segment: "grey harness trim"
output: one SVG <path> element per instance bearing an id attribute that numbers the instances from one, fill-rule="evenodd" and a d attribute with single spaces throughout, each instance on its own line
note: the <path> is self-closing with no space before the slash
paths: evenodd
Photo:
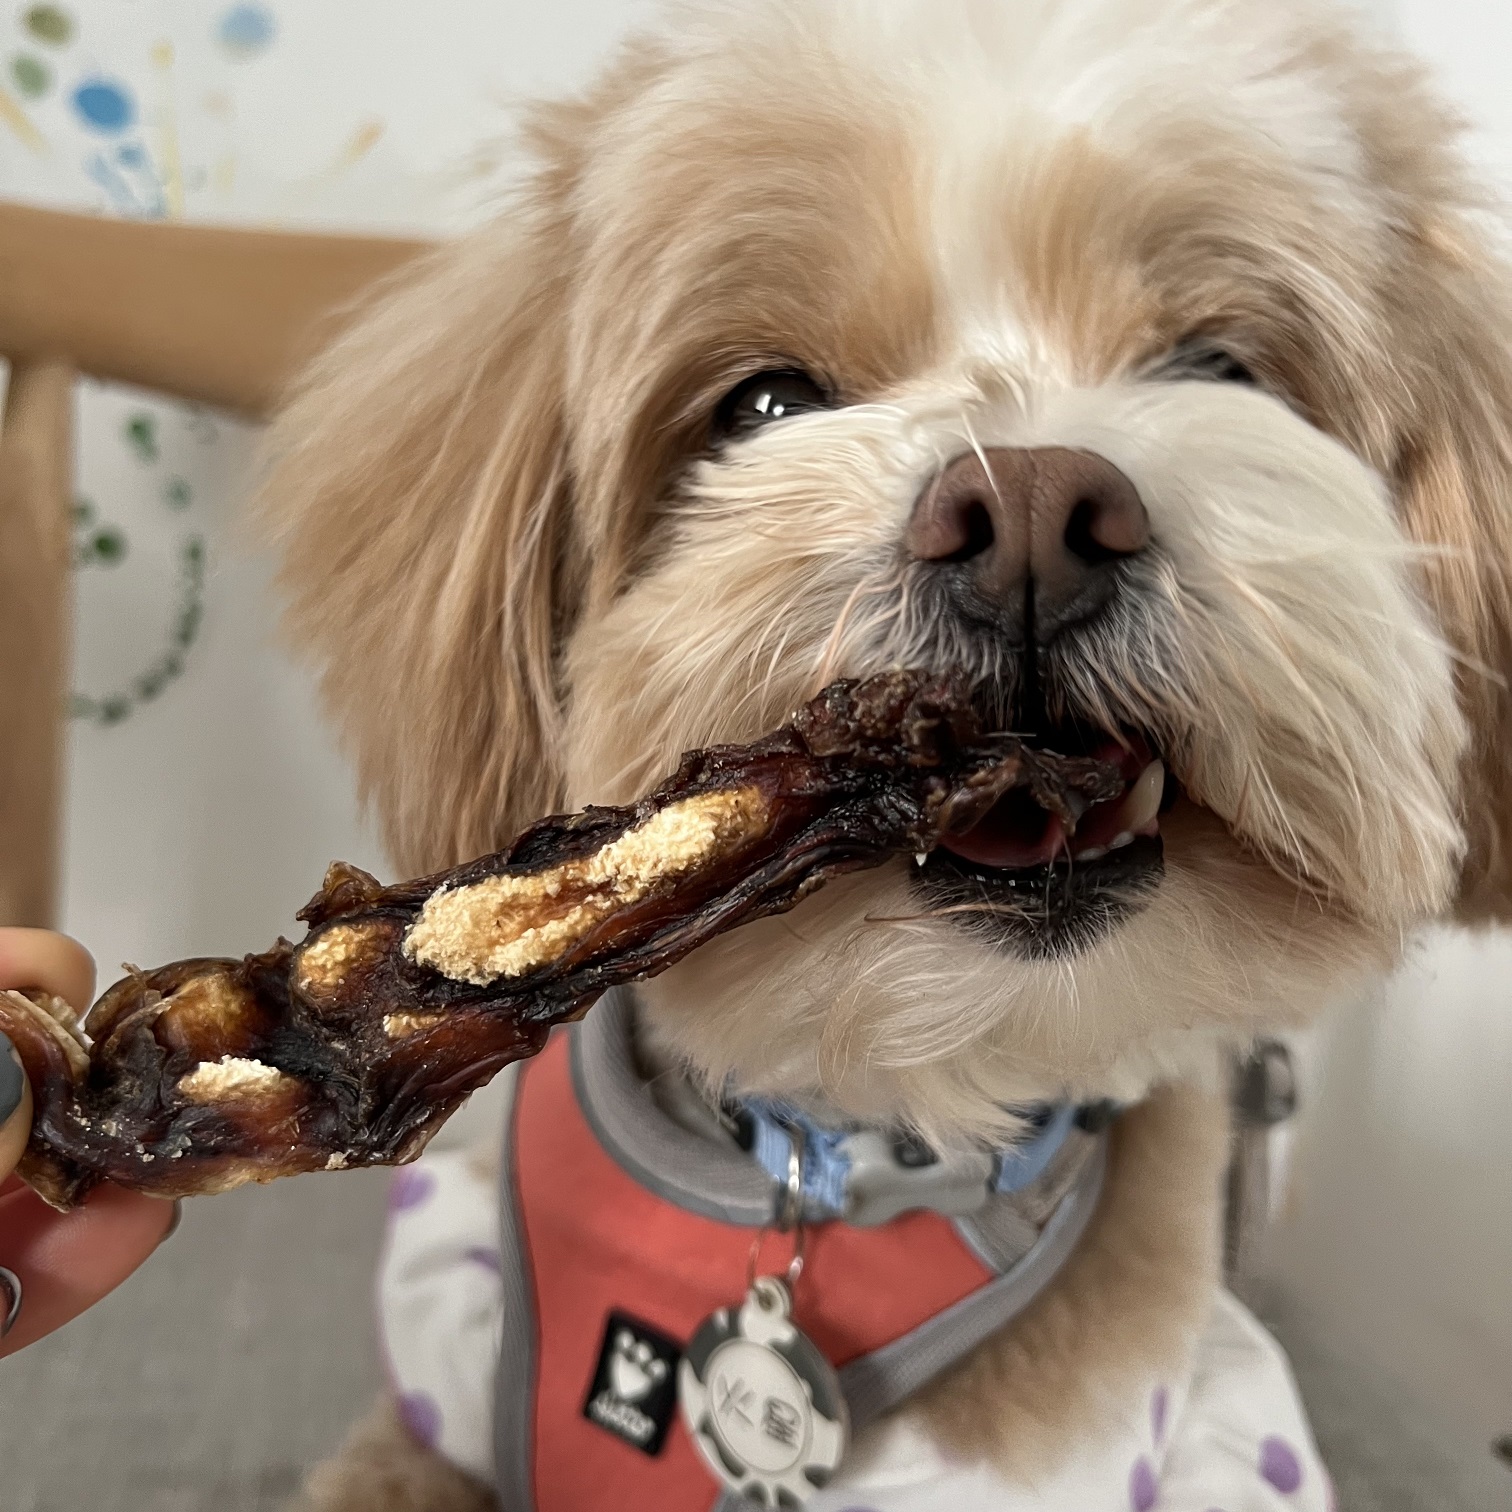
<path id="1" fill-rule="evenodd" d="M 536 1373 L 535 1299 L 512 1159 L 519 1103 L 517 1088 L 507 1114 L 501 1164 L 500 1221 L 500 1267 L 502 1290 L 502 1314 L 499 1357 L 495 1379 L 494 1414 L 495 1481 L 500 1512 L 533 1512 L 532 1435 Z"/>
<path id="2" fill-rule="evenodd" d="M 628 992 L 613 989 L 573 1031 L 570 1060 L 574 1089 L 583 1112 L 601 1146 L 635 1181 L 674 1205 L 708 1218 L 736 1226 L 759 1228 L 773 1219 L 773 1195 L 770 1177 L 736 1147 L 693 1138 L 660 1108 L 635 1068 L 632 1050 L 633 1002 Z"/>
<path id="3" fill-rule="evenodd" d="M 1016 1317 L 1042 1292 L 1074 1249 L 1098 1204 L 1107 1165 L 1107 1136 L 1078 1133 L 1041 1179 L 1021 1193 L 990 1198 L 982 1211 L 954 1223 L 959 1236 L 996 1277 L 976 1291 L 882 1348 L 845 1366 L 839 1373 L 854 1429 L 860 1430 L 898 1406 Z M 587 1123 L 604 1149 L 634 1180 L 680 1208 L 735 1226 L 759 1229 L 773 1218 L 771 1178 L 742 1151 L 686 1131 L 660 1107 L 635 1067 L 632 1049 L 633 1003 L 628 992 L 614 991 L 570 1031 L 569 1058 L 574 1091 Z M 533 1512 L 532 1437 L 536 1348 L 534 1296 L 511 1156 L 513 1110 L 505 1143 L 501 1193 L 501 1248 L 504 1312 L 495 1404 L 496 1486 L 501 1512 Z M 712 1495 L 711 1512 L 738 1512 L 750 1504 L 730 1495 Z"/>
<path id="4" fill-rule="evenodd" d="M 1106 1146 L 1102 1143 L 1084 1167 L 1084 1175 L 1066 1195 L 1027 1254 L 1006 1272 L 888 1345 L 845 1366 L 839 1373 L 854 1429 L 859 1430 L 903 1402 L 1022 1312 L 1055 1276 L 1083 1234 L 1098 1202 L 1106 1169 Z"/>

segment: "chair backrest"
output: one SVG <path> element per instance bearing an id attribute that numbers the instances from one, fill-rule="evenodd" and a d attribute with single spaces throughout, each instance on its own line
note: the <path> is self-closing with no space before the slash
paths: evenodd
<path id="1" fill-rule="evenodd" d="M 427 244 L 414 241 L 120 221 L 0 204 L 0 356 L 10 360 L 10 376 L 0 434 L 0 749 L 0 923 L 46 926 L 56 922 L 65 713 L 69 663 L 73 378 L 78 374 L 126 382 L 252 417 L 266 416 L 301 363 L 332 335 L 365 290 L 424 251 Z"/>

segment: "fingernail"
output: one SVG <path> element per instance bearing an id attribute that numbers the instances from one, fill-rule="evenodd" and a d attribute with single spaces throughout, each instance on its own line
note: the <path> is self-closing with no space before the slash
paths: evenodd
<path id="1" fill-rule="evenodd" d="M 173 1214 L 169 1224 L 158 1242 L 158 1247 L 167 1242 L 179 1228 L 182 1221 L 183 1211 L 183 1205 L 181 1200 L 174 1200 L 173 1205 Z"/>
<path id="2" fill-rule="evenodd" d="M 18 1055 L 11 1041 L 0 1032 L 0 1126 L 7 1121 L 20 1105 L 25 1091 L 26 1083 L 24 1071 Z"/>
<path id="3" fill-rule="evenodd" d="M 20 1280 L 13 1271 L 0 1266 L 0 1293 L 5 1293 L 0 1301 L 0 1340 L 8 1335 L 19 1317 L 22 1304 L 22 1286 Z"/>

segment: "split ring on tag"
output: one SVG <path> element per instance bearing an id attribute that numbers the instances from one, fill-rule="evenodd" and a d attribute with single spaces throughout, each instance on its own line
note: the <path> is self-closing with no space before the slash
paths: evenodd
<path id="1" fill-rule="evenodd" d="M 795 1287 L 804 1270 L 806 1255 L 806 1228 L 801 1222 L 794 1230 L 794 1251 L 787 1270 L 786 1282 L 789 1293 Z M 756 1281 L 761 1251 L 767 1235 L 772 1231 L 770 1224 L 761 1228 L 753 1240 L 748 1259 L 746 1283 L 749 1293 Z"/>
<path id="2" fill-rule="evenodd" d="M 679 1402 L 686 1428 L 711 1471 L 728 1489 L 769 1507 L 800 1507 L 827 1484 L 843 1460 L 849 1437 L 848 1413 L 837 1373 L 812 1342 L 791 1322 L 791 1293 L 781 1278 L 763 1276 L 753 1280 L 739 1311 L 721 1308 L 702 1323 L 679 1363 Z"/>

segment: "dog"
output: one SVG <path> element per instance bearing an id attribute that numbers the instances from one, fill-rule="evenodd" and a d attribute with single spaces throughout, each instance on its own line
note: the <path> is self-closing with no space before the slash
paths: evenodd
<path id="1" fill-rule="evenodd" d="M 728 1130 L 731 1102 L 773 1100 L 962 1160 L 1023 1140 L 1026 1108 L 1118 1107 L 1109 1131 L 1081 1119 L 1076 1136 L 1104 1162 L 1095 1204 L 1075 1242 L 1028 1304 L 860 1430 L 818 1506 L 971 1507 L 1321 1507 L 1329 1497 L 1279 1355 L 1219 1288 L 1223 1057 L 1389 969 L 1425 920 L 1504 917 L 1511 875 L 1512 381 L 1508 280 L 1449 113 L 1416 66 L 1325 0 L 750 0 L 680 6 L 620 52 L 589 91 L 529 117 L 526 167 L 497 219 L 404 273 L 307 373 L 275 427 L 262 507 L 280 544 L 292 632 L 313 660 L 399 869 L 424 873 L 491 850 L 548 810 L 634 798 L 693 747 L 757 737 L 829 681 L 903 667 L 967 674 L 984 719 L 1044 746 L 1123 762 L 1125 796 L 1073 832 L 1021 802 L 932 853 L 834 883 L 787 915 L 737 930 L 583 1023 L 620 1021 L 640 1080 L 675 1124 Z M 389 1401 L 309 1483 L 309 1506 L 382 1512 L 685 1504 L 635 1487 L 650 1459 L 594 1423 L 621 1483 L 469 1457 Z M 636 1392 L 667 1388 L 672 1359 L 646 1317 L 603 1334 L 606 1415 L 636 1427 Z M 1285 1441 L 1215 1425 L 1202 1395 L 1240 1355 L 1257 1361 L 1252 1387 L 1298 1417 Z M 442 1373 L 469 1359 L 477 1420 L 491 1419 L 501 1302 L 489 1278 L 468 1344 L 432 1340 Z M 495 1238 L 497 1197 L 467 1161 L 438 1169 L 464 1249 Z M 669 1439 L 713 1506 L 721 1487 L 672 1422 Z M 420 1218 L 399 1249 L 423 1262 L 432 1242 Z M 591 1349 L 568 1385 L 590 1403 Z"/>

